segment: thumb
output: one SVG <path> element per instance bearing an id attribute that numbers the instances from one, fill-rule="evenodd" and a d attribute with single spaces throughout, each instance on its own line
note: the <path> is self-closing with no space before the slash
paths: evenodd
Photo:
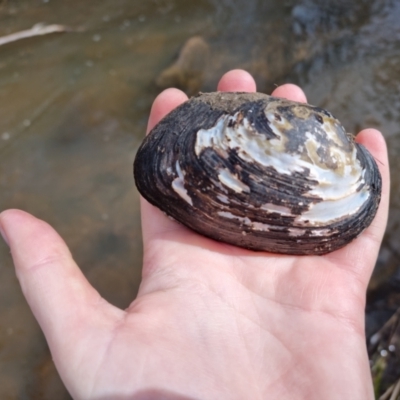
<path id="1" fill-rule="evenodd" d="M 124 312 L 106 303 L 86 279 L 74 261 L 65 243 L 57 233 L 46 223 L 25 212 L 18 210 L 8 210 L 0 213 L 0 231 L 10 248 L 16 271 L 23 293 L 30 307 L 45 335 L 57 368 L 67 387 L 72 387 L 68 383 L 72 382 L 70 378 L 86 349 L 91 333 L 97 329 L 106 330 L 118 320 Z"/>

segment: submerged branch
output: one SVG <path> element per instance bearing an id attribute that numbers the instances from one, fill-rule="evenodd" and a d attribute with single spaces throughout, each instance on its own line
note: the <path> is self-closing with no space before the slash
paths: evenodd
<path id="1" fill-rule="evenodd" d="M 53 33 L 57 33 L 79 31 L 79 29 L 74 29 L 63 25 L 57 24 L 48 25 L 40 24 L 36 24 L 30 29 L 25 30 L 21 31 L 15 33 L 0 37 L 0 46 L 16 41 L 27 38 L 49 34 Z"/>

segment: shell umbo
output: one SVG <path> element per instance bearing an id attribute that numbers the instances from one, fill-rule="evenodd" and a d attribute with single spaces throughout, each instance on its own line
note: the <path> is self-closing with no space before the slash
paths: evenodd
<path id="1" fill-rule="evenodd" d="M 178 221 L 201 234 L 219 241 L 250 249 L 289 254 L 322 254 L 341 248 L 360 234 L 372 221 L 379 205 L 381 189 L 381 177 L 374 159 L 364 147 L 354 142 L 353 138 L 329 112 L 317 107 L 256 93 L 206 93 L 190 99 L 171 112 L 156 125 L 141 145 L 134 162 L 134 176 L 138 190 L 151 203 Z"/>

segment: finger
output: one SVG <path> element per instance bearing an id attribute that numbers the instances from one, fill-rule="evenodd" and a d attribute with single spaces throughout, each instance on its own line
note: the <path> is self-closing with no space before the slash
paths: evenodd
<path id="1" fill-rule="evenodd" d="M 141 208 L 142 232 L 144 247 L 146 248 L 150 240 L 156 236 L 165 233 L 170 233 L 187 229 L 166 217 L 160 210 L 153 206 L 141 197 Z M 150 114 L 149 119 L 147 133 L 165 116 L 175 108 L 188 99 L 185 93 L 177 89 L 172 88 L 166 90 L 159 94 L 153 103 Z"/>
<path id="2" fill-rule="evenodd" d="M 220 80 L 217 89 L 218 91 L 233 92 L 233 91 L 240 92 L 256 92 L 256 84 L 253 78 L 247 71 L 236 69 L 237 70 L 232 70 L 224 74 Z"/>
<path id="3" fill-rule="evenodd" d="M 10 247 L 18 279 L 25 297 L 45 335 L 57 366 L 62 374 L 74 357 L 82 357 L 84 349 L 80 347 L 90 335 L 89 331 L 100 327 L 110 326 L 124 313 L 105 302 L 88 282 L 73 260 L 67 246 L 57 233 L 46 223 L 25 212 L 17 210 L 9 210 L 0 214 L 0 228 Z"/>
<path id="4" fill-rule="evenodd" d="M 151 110 L 148 123 L 147 133 L 165 116 L 175 108 L 182 103 L 188 99 L 185 93 L 179 90 L 174 88 L 170 88 L 165 90 L 158 95 L 154 101 Z"/>
<path id="5" fill-rule="evenodd" d="M 386 142 L 382 134 L 378 130 L 372 129 L 365 129 L 358 134 L 356 138 L 357 142 L 365 146 L 374 158 L 381 174 L 382 180 L 382 191 L 380 205 L 376 216 L 373 222 L 366 231 L 365 237 L 367 237 L 374 242 L 375 246 L 374 252 L 376 257 L 386 228 L 389 208 L 390 186 L 390 176 L 389 165 Z"/>
<path id="6" fill-rule="evenodd" d="M 307 102 L 307 99 L 302 89 L 296 85 L 292 84 L 284 84 L 275 89 L 272 93 L 272 96 L 276 97 L 285 98 L 293 101 L 302 102 Z"/>
<path id="7" fill-rule="evenodd" d="M 339 251 L 327 255 L 327 258 L 334 260 L 340 260 L 342 266 L 356 273 L 366 286 L 369 280 L 376 261 L 382 240 L 386 227 L 388 215 L 390 188 L 390 177 L 386 141 L 380 132 L 374 129 L 365 129 L 358 134 L 356 141 L 365 146 L 374 158 L 381 174 L 382 180 L 382 192 L 379 207 L 376 215 L 370 226 L 355 240 Z"/>

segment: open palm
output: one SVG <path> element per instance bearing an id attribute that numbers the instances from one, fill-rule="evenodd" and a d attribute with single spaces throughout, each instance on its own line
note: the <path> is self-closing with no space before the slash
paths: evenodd
<path id="1" fill-rule="evenodd" d="M 127 310 L 121 310 L 107 303 L 90 285 L 74 262 L 63 241 L 53 229 L 45 223 L 21 211 L 9 210 L 0 214 L 0 228 L 11 249 L 18 277 L 25 295 L 45 334 L 58 370 L 71 395 L 77 399 L 166 399 L 170 400 L 221 399 L 342 399 L 361 400 L 374 399 L 365 344 L 364 325 L 365 292 L 374 265 L 387 220 L 389 177 L 385 143 L 379 132 L 371 129 L 359 133 L 357 140 L 365 145 L 378 161 L 383 179 L 383 191 L 380 209 L 372 224 L 360 237 L 344 248 L 324 256 L 287 256 L 244 250 L 202 237 L 164 216 L 159 210 L 142 200 L 144 252 L 143 277 L 138 296 Z M 185 95 L 178 90 L 170 89 L 161 94 L 154 103 L 149 123 L 149 129 L 163 116 L 185 100 Z M 219 91 L 255 91 L 254 80 L 244 71 L 231 71 L 220 80 Z M 275 90 L 274 95 L 305 102 L 303 91 L 292 85 L 285 85 Z"/>

